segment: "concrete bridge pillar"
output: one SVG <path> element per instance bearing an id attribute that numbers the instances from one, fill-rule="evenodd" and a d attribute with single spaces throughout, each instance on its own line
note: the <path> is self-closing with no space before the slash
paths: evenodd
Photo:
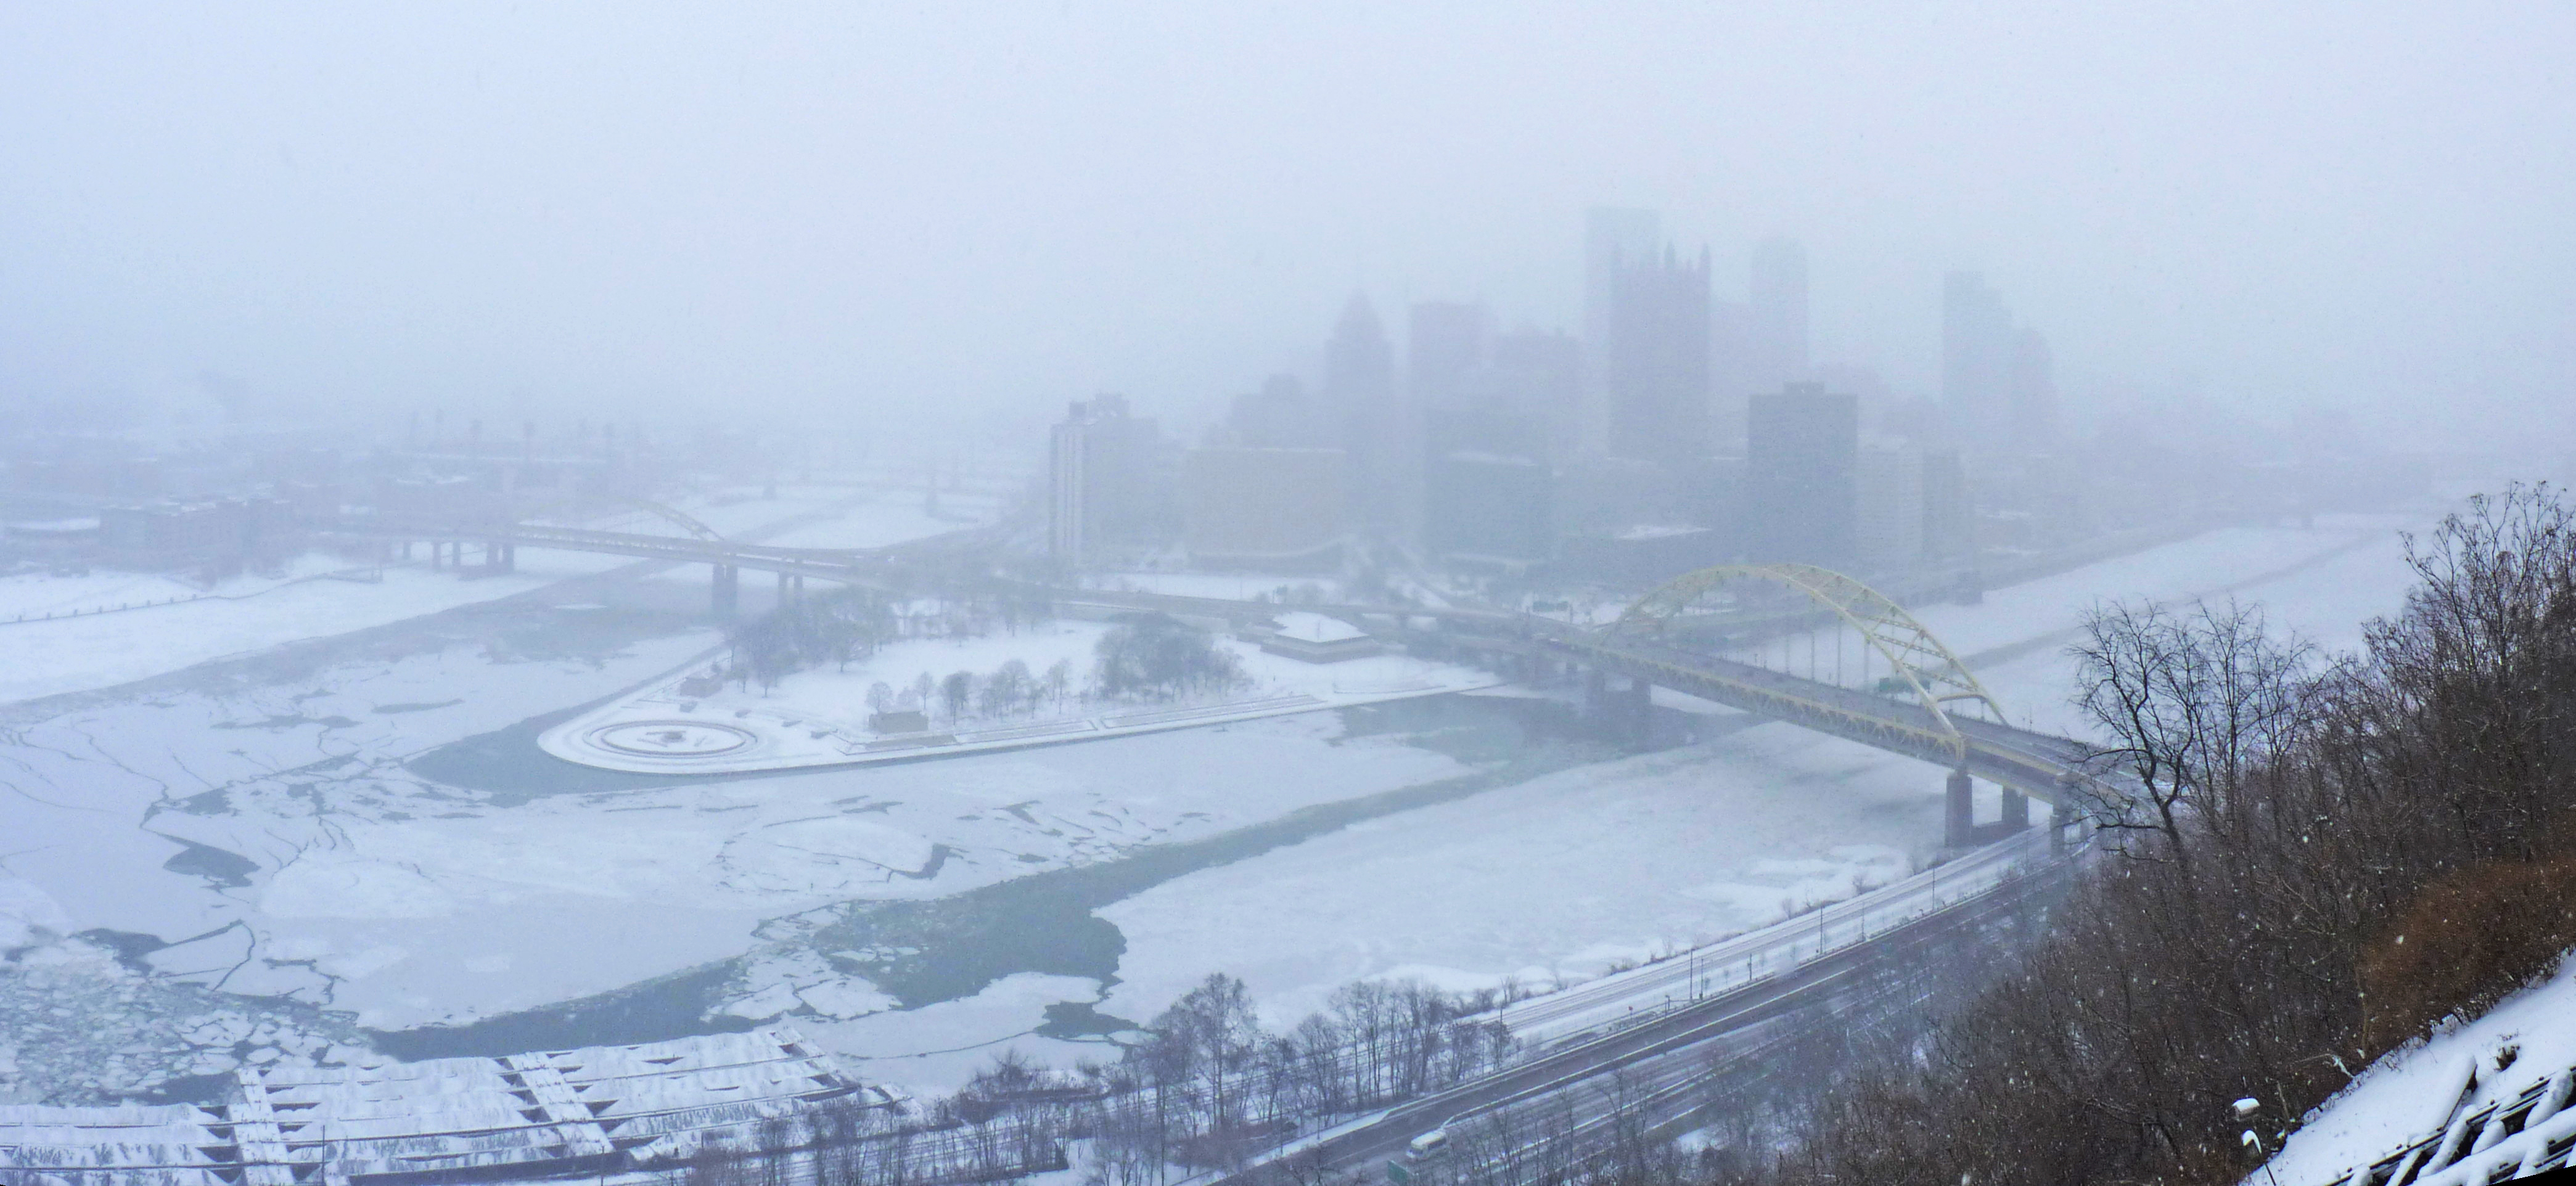
<path id="1" fill-rule="evenodd" d="M 739 598 L 739 571 L 734 565 L 712 564 L 711 614 L 721 620 L 735 616 Z"/>
<path id="2" fill-rule="evenodd" d="M 2063 803 L 2051 805 L 2051 846 L 2054 853 L 2062 853 L 2067 843 L 2067 828 L 2073 821 L 2072 814 Z"/>
<path id="3" fill-rule="evenodd" d="M 1975 839 L 1974 812 L 1974 781 L 1965 770 L 1955 770 L 1948 776 L 1945 803 L 1945 846 L 1956 849 L 1972 846 Z"/>
<path id="4" fill-rule="evenodd" d="M 2001 815 L 2002 828 L 2007 832 L 2018 832 L 2031 826 L 2030 800 L 2026 795 L 2008 788 L 2002 792 Z"/>

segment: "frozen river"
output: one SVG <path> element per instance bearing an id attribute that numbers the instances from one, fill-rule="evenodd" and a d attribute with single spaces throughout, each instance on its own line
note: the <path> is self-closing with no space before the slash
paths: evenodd
<path id="1" fill-rule="evenodd" d="M 551 760 L 534 747 L 544 728 L 699 658 L 718 638 L 687 614 L 696 591 L 538 586 L 290 649 L 257 651 L 134 683 L 2 708 L 0 885 L 0 1096 L 68 1102 L 198 1083 L 244 1059 L 329 1059 L 336 1044 L 422 1056 L 667 1037 L 786 1016 L 881 1079 L 936 1090 L 1008 1045 L 1052 1061 L 1102 1054 L 1101 1033 L 1152 1014 L 1208 971 L 1244 976 L 1266 1009 L 1290 1016 L 1351 978 L 1412 973 L 1446 984 L 1544 983 L 1723 935 L 1906 873 L 1939 843 L 1939 770 L 1773 724 L 1643 754 L 1585 740 L 1552 700 L 1455 696 L 1067 746 L 887 766 L 703 779 L 616 774 Z M 2330 645 L 2349 645 L 2362 618 L 2394 609 L 2407 580 L 2392 519 L 2219 532 L 1925 614 L 1962 652 L 2001 651 L 2063 632 L 2093 599 L 2237 590 Z M 2018 716 L 2067 729 L 2065 659 L 2046 644 L 1979 673 Z"/>

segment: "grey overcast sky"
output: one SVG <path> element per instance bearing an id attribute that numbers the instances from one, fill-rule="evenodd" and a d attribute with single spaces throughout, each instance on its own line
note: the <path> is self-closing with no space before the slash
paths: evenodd
<path id="1" fill-rule="evenodd" d="M 98 398 L 213 370 L 275 404 L 701 415 L 766 404 L 988 428 L 1104 388 L 1177 409 L 1307 365 L 1340 302 L 1362 288 L 1391 316 L 1416 298 L 1483 297 L 1510 323 L 1578 327 L 1580 211 L 1597 202 L 1658 207 L 1682 246 L 1716 251 L 1721 296 L 1741 297 L 1749 245 L 1784 231 L 1810 247 L 1818 358 L 1876 367 L 1903 392 L 1937 387 L 1940 274 L 1977 267 L 2055 344 L 2073 413 L 2106 390 L 2162 391 L 2197 373 L 2212 397 L 2262 415 L 2340 404 L 2411 442 L 2563 436 L 2576 357 L 2576 4 L 1511 4 L 41 4 L 0 7 L 0 399 Z"/>

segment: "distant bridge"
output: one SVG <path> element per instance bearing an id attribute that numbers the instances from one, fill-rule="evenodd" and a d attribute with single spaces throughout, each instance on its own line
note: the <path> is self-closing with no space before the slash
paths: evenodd
<path id="1" fill-rule="evenodd" d="M 1999 704 L 1945 645 L 1900 605 L 1851 577 L 1805 564 L 1707 568 L 1675 578 L 1642 597 L 1609 627 L 1590 627 L 1514 611 L 1353 605 L 1287 605 L 1123 591 L 1043 589 L 1054 600 L 1237 622 L 1303 609 L 1379 626 L 1427 647 L 1478 656 L 1497 667 L 1536 676 L 1555 664 L 1588 672 L 1596 701 L 1641 723 L 1655 685 L 1951 769 L 1946 835 L 1954 847 L 2028 824 L 2030 798 L 2053 805 L 2061 817 L 2118 792 L 2077 741 L 2009 725 Z M 1813 663 L 1805 676 L 1711 652 L 1726 646 L 1703 642 L 1732 630 L 1791 631 L 1790 638 L 1812 638 L 1815 627 L 1855 631 L 1860 645 L 1840 665 L 1862 685 L 1846 687 Z M 2005 789 L 2002 821 L 1980 830 L 1969 815 L 1973 779 L 1989 781 Z"/>
<path id="2" fill-rule="evenodd" d="M 984 528 L 971 528 L 884 548 L 809 548 L 781 547 L 729 540 L 697 519 L 664 504 L 638 499 L 611 499 L 616 503 L 674 524 L 687 534 L 678 536 L 592 529 L 533 521 L 485 522 L 344 518 L 325 527 L 329 532 L 401 541 L 406 551 L 415 542 L 428 544 L 432 568 L 453 567 L 461 571 L 502 572 L 514 570 L 516 549 L 527 547 L 709 565 L 712 573 L 711 607 L 718 616 L 729 616 L 738 608 L 740 572 L 747 569 L 777 574 L 782 600 L 801 596 L 806 578 L 891 590 L 902 574 L 901 559 L 954 548 L 983 534 Z M 479 565 L 467 565 L 467 549 L 479 549 Z"/>
<path id="3" fill-rule="evenodd" d="M 1646 594 L 1608 628 L 1587 628 L 1531 615 L 1443 613 L 1446 640 L 1463 649 L 1553 659 L 1627 681 L 1628 705 L 1642 716 L 1652 687 L 1661 686 L 1741 710 L 1951 768 L 1948 837 L 1957 846 L 1978 838 L 1969 813 L 1972 779 L 1985 779 L 2005 789 L 2002 829 L 2027 827 L 2029 798 L 2052 804 L 2060 817 L 2116 791 L 2088 761 L 2088 749 L 2076 741 L 2009 725 L 1998 702 L 1943 643 L 1901 606 L 1850 577 L 1809 565 L 1720 566 L 1683 575 Z M 1709 597 L 1750 588 L 1802 598 L 1820 610 L 1823 624 L 1859 635 L 1855 654 L 1834 654 L 1834 665 L 1859 674 L 1860 688 L 1822 678 L 1814 633 L 1807 632 L 1810 674 L 1804 676 L 1692 647 L 1683 628 Z M 1794 659 L 1794 636 L 1782 649 Z"/>
<path id="4" fill-rule="evenodd" d="M 2062 820 L 2082 805 L 2118 795 L 2077 741 L 2009 725 L 1999 704 L 1947 647 L 1900 605 L 1851 577 L 1807 564 L 1714 567 L 1682 575 L 1651 591 L 1604 629 L 1511 611 L 1348 605 L 1296 606 L 1160 594 L 1025 585 L 1025 591 L 1057 601 L 1243 622 L 1298 608 L 1353 619 L 1388 619 L 1421 642 L 1521 665 L 1560 664 L 1589 672 L 1596 698 L 1642 721 L 1655 686 L 1950 768 L 1946 837 L 1956 847 L 1981 838 L 1970 814 L 1974 778 L 2004 789 L 2003 831 L 2028 826 L 2030 798 L 2053 805 Z M 778 547 L 727 540 L 689 516 L 660 504 L 636 502 L 635 507 L 680 526 L 688 536 L 651 535 L 529 522 L 478 525 L 348 521 L 335 530 L 431 544 L 433 564 L 463 564 L 465 547 L 480 544 L 486 571 L 506 571 L 519 545 L 710 565 L 715 613 L 734 612 L 741 569 L 776 573 L 784 600 L 799 595 L 806 577 L 880 589 L 900 588 L 923 554 L 969 550 L 984 538 L 984 529 L 968 529 L 894 548 L 836 549 Z M 1750 622 L 1775 630 L 1817 624 L 1858 635 L 1857 654 L 1837 657 L 1838 677 L 1857 671 L 1862 687 L 1823 678 L 1812 643 L 1807 676 L 1717 654 L 1690 644 Z"/>

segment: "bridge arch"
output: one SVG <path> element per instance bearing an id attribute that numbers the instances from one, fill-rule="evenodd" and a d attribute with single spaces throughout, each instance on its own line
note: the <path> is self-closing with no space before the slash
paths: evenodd
<path id="1" fill-rule="evenodd" d="M 1997 723 L 2005 720 L 2001 706 L 1946 645 L 1896 602 L 1852 577 L 1817 566 L 1793 562 L 1762 565 L 1727 565 L 1701 569 L 1670 580 L 1639 598 L 1609 628 L 1610 633 L 1637 636 L 1663 636 L 1673 620 L 1702 598 L 1734 583 L 1755 582 L 1798 592 L 1857 631 L 1867 646 L 1887 662 L 1900 688 L 1931 714 L 1940 729 L 1964 748 L 1965 740 L 1951 716 L 1953 706 L 1980 705 Z"/>
<path id="2" fill-rule="evenodd" d="M 635 497 L 615 495 L 598 495 L 548 504 L 517 516 L 518 523 L 530 523 L 555 512 L 589 508 L 605 503 L 643 512 L 677 526 L 698 540 L 710 542 L 725 542 L 723 536 L 699 520 L 663 503 Z"/>

